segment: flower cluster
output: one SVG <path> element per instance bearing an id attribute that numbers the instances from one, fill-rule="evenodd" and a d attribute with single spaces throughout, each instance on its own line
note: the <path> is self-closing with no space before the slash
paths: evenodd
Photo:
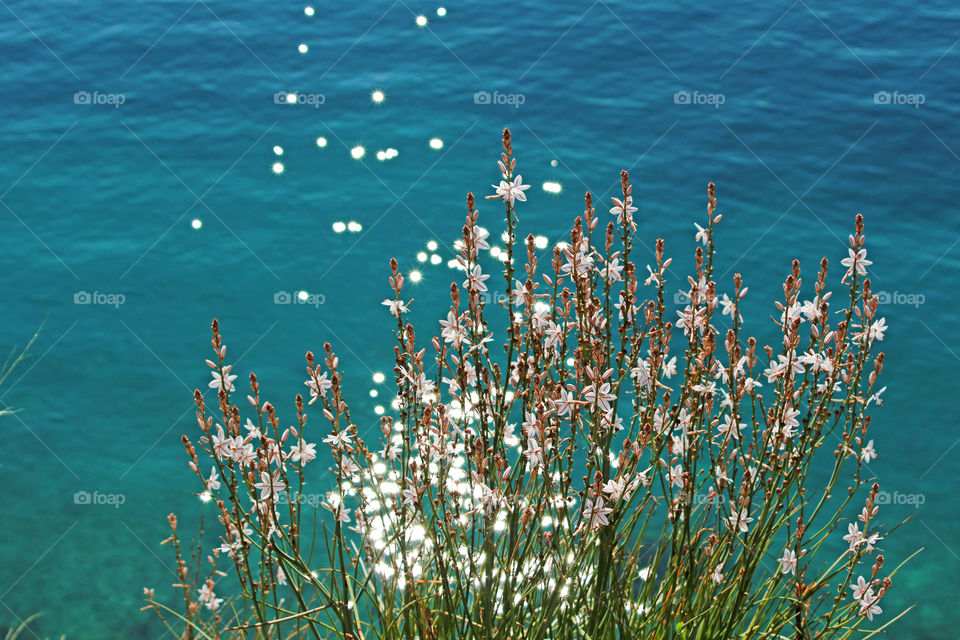
<path id="1" fill-rule="evenodd" d="M 795 260 L 774 303 L 772 345 L 764 346 L 744 329 L 743 302 L 749 290 L 739 273 L 723 286 L 714 280 L 715 240 L 721 217 L 713 183 L 708 188 L 705 222 L 696 226 L 693 271 L 682 280 L 682 309 L 671 308 L 667 283 L 677 280 L 661 239 L 648 254 L 635 247 L 638 230 L 646 227 L 625 171 L 606 223 L 597 215 L 590 192 L 568 238 L 544 257 L 530 235 L 519 241 L 517 205 L 528 200 L 506 129 L 494 195 L 505 211 L 503 281 L 510 294 L 491 304 L 486 293 L 495 285 L 482 253 L 492 246 L 470 193 L 456 263 L 465 279 L 450 284 L 450 304 L 427 342 L 417 336 L 400 266 L 392 259 L 386 305 L 395 331 L 393 411 L 372 430 L 358 429 L 343 391 L 339 359 L 326 343 L 322 363 L 306 353 L 308 402 L 296 396 L 294 426 L 282 427 L 276 409 L 262 398 L 253 373 L 244 414 L 232 399 L 237 392 L 215 320 L 211 385 L 219 395 L 214 413 L 196 391 L 199 446 L 212 462 L 201 465 L 193 438 L 183 437 L 191 468 L 217 511 L 222 534 L 210 562 L 225 554 L 235 566 L 231 574 L 215 570 L 193 593 L 184 586 L 185 626 L 212 636 L 382 638 L 849 637 L 882 612 L 877 604 L 893 583 L 876 551 L 883 536 L 867 465 L 876 457 L 867 410 L 882 403 L 876 383 L 885 359 L 873 351 L 887 329 L 868 278 L 863 219 L 858 215 L 843 279 L 850 296 L 838 308 L 828 288 L 828 259 L 821 260 L 810 289 Z M 321 510 L 311 512 L 299 499 L 315 459 L 333 473 Z M 864 510 L 842 538 L 846 548 L 832 562 L 826 557 L 841 539 L 835 530 L 861 486 L 871 486 Z M 322 424 L 322 451 L 304 435 L 308 416 Z M 237 593 L 230 616 L 214 590 Z M 870 579 L 852 578 L 874 554 Z M 149 593 L 149 607 L 169 612 Z"/>

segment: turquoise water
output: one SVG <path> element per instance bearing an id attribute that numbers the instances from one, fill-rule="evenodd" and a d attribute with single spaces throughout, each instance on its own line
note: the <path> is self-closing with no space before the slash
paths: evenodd
<path id="1" fill-rule="evenodd" d="M 0 7 L 0 189 L 1 345 L 21 345 L 43 324 L 31 357 L 0 393 L 0 402 L 22 411 L 0 419 L 5 451 L 0 466 L 0 624 L 44 610 L 37 633 L 78 638 L 156 638 L 162 630 L 139 606 L 143 585 L 165 590 L 171 581 L 165 515 L 174 510 L 190 520 L 200 511 L 178 437 L 196 431 L 190 392 L 206 386 L 210 318 L 219 317 L 237 374 L 257 370 L 265 394 L 290 415 L 290 401 L 302 388 L 303 353 L 331 341 L 341 358 L 357 416 L 372 425 L 389 392 L 371 399 L 372 374 L 391 368 L 391 325 L 383 307 L 389 256 L 424 274 L 414 293 L 418 316 L 431 324 L 441 314 L 466 191 L 485 194 L 495 178 L 500 127 L 510 125 L 524 180 L 534 185 L 520 214 L 526 229 L 558 241 L 581 206 L 586 186 L 605 199 L 614 193 L 619 168 L 631 169 L 646 243 L 661 235 L 678 265 L 690 267 L 693 216 L 703 216 L 707 180 L 719 184 L 721 271 L 744 273 L 757 317 L 763 319 L 793 256 L 801 258 L 810 282 L 820 255 L 839 263 L 856 212 L 865 214 L 874 290 L 889 292 L 885 407 L 876 412 L 871 430 L 880 456 L 870 467 L 886 490 L 919 499 L 882 510 L 889 524 L 914 516 L 882 549 L 891 563 L 923 547 L 885 600 L 885 616 L 916 603 L 892 637 L 954 639 L 960 616 L 955 604 L 960 524 L 955 488 L 958 466 L 953 374 L 960 359 L 957 323 L 958 220 L 960 11 L 953 3 L 752 3 L 739 5 L 658 2 L 451 4 L 440 18 L 436 3 L 315 4 L 315 16 L 305 16 L 303 3 L 151 2 L 7 2 Z M 274 304 L 274 294 L 303 290 L 316 294 L 323 305 Z M 323 96 L 323 104 L 275 105 L 277 91 Z M 81 491 L 116 497 L 115 505 L 75 503 Z M 433 239 L 440 265 L 415 259 Z M 337 233 L 333 223 L 354 221 L 362 231 Z M 95 304 L 75 304 L 78 292 L 97 293 Z M 559 195 L 540 189 L 545 180 L 562 184 Z M 377 161 L 376 150 L 397 149 L 394 159 Z M 356 144 L 367 150 L 360 162 L 349 155 Z M 496 229 L 495 207 L 480 206 Z"/>

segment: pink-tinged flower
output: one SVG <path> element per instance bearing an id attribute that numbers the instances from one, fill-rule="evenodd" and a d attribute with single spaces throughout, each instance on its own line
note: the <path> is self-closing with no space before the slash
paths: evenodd
<path id="1" fill-rule="evenodd" d="M 486 240 L 490 236 L 489 231 L 484 228 L 474 225 L 473 228 L 473 234 L 475 247 L 480 250 L 488 250 L 490 247 Z"/>
<path id="2" fill-rule="evenodd" d="M 671 485 L 675 486 L 682 487 L 684 483 L 683 476 L 684 471 L 682 465 L 678 464 L 669 469 L 668 478 Z"/>
<path id="3" fill-rule="evenodd" d="M 749 525 L 753 520 L 753 518 L 748 516 L 748 510 L 744 509 L 738 510 L 735 503 L 730 502 L 731 515 L 725 519 L 728 525 L 732 530 L 744 533 L 748 532 Z"/>
<path id="4" fill-rule="evenodd" d="M 576 406 L 577 402 L 572 391 L 562 389 L 558 398 L 551 400 L 559 417 L 571 414 L 573 408 Z"/>
<path id="5" fill-rule="evenodd" d="M 610 480 L 605 483 L 602 488 L 603 492 L 608 495 L 610 500 L 615 502 L 621 499 L 629 500 L 632 493 L 641 481 L 641 477 L 635 477 L 632 481 L 628 481 L 626 476 L 622 476 L 615 480 Z"/>
<path id="6" fill-rule="evenodd" d="M 612 283 L 619 281 L 622 279 L 621 273 L 624 267 L 619 262 L 619 258 L 615 257 L 607 262 L 602 268 L 598 266 L 598 272 L 607 282 Z"/>
<path id="7" fill-rule="evenodd" d="M 604 506 L 603 498 L 599 497 L 594 501 L 588 498 L 584 500 L 582 511 L 582 517 L 588 524 L 591 529 L 596 529 L 610 524 L 607 516 L 614 510 Z"/>
<path id="8" fill-rule="evenodd" d="M 583 393 L 584 400 L 593 406 L 594 402 L 602 412 L 608 412 L 612 409 L 610 403 L 616 399 L 616 395 L 610 392 L 610 383 L 602 383 L 597 390 L 595 385 L 591 384 L 584 388 Z"/>
<path id="9" fill-rule="evenodd" d="M 718 426 L 720 433 L 725 435 L 729 434 L 732 439 L 739 440 L 740 436 L 740 430 L 746 426 L 746 424 L 739 422 L 732 418 L 730 414 L 726 414 L 723 419 L 723 423 Z"/>
<path id="10" fill-rule="evenodd" d="M 456 350 L 465 342 L 469 342 L 465 329 L 460 323 L 460 319 L 455 312 L 451 309 L 448 313 L 446 320 L 440 320 L 441 330 L 441 335 L 445 342 L 451 343 Z"/>
<path id="11" fill-rule="evenodd" d="M 719 584 L 723 581 L 724 575 L 721 571 L 722 566 L 717 565 L 714 569 L 711 575 L 711 580 L 715 583 Z"/>
<path id="12" fill-rule="evenodd" d="M 316 457 L 315 444 L 311 443 L 302 442 L 292 447 L 290 454 L 291 459 L 295 462 L 302 462 L 304 465 L 312 461 Z"/>
<path id="13" fill-rule="evenodd" d="M 700 242 L 704 245 L 707 245 L 709 237 L 709 229 L 703 227 L 696 223 L 693 223 L 697 230 L 697 232 L 695 236 L 695 240 Z"/>
<path id="14" fill-rule="evenodd" d="M 782 574 L 795 574 L 797 567 L 797 557 L 795 552 L 789 549 L 785 549 L 782 557 L 777 560 L 780 565 L 780 570 Z"/>
<path id="15" fill-rule="evenodd" d="M 622 226 L 626 223 L 632 224 L 632 214 L 637 211 L 636 207 L 632 206 L 632 196 L 627 196 L 625 203 L 618 198 L 612 197 L 611 200 L 614 206 L 609 210 L 611 214 L 618 216 L 618 221 Z"/>
<path id="16" fill-rule="evenodd" d="M 858 615 L 867 617 L 867 619 L 871 621 L 873 620 L 873 616 L 882 613 L 882 609 L 878 605 L 879 598 L 875 596 L 872 589 L 868 589 L 860 601 L 861 609 Z"/>
<path id="17" fill-rule="evenodd" d="M 866 267 L 872 264 L 872 261 L 866 259 L 866 249 L 862 248 L 855 253 L 852 248 L 848 248 L 848 257 L 841 261 L 842 266 L 849 268 L 844 276 L 844 280 L 855 272 L 860 275 L 866 275 Z"/>
<path id="18" fill-rule="evenodd" d="M 496 195 L 490 197 L 498 197 L 503 198 L 506 202 L 512 206 L 515 200 L 526 201 L 526 197 L 523 192 L 531 187 L 527 185 L 522 184 L 522 175 L 517 175 L 511 183 L 502 179 L 498 185 L 492 185 L 496 191 Z"/>
<path id="19" fill-rule="evenodd" d="M 475 265 L 469 274 L 468 279 L 463 282 L 463 287 L 468 289 L 471 288 L 483 292 L 487 291 L 487 287 L 485 281 L 491 277 L 487 274 L 483 274 L 480 265 Z"/>
<path id="20" fill-rule="evenodd" d="M 864 534 L 859 529 L 858 523 L 850 523 L 848 526 L 848 533 L 843 538 L 843 540 L 848 542 L 850 551 L 854 551 L 864 540 Z"/>
<path id="21" fill-rule="evenodd" d="M 527 458 L 532 469 L 537 470 L 543 467 L 544 463 L 543 449 L 535 437 L 535 431 L 530 431 L 528 434 L 527 447 L 523 454 Z"/>
<path id="22" fill-rule="evenodd" d="M 322 441 L 329 444 L 335 449 L 341 450 L 347 448 L 351 443 L 351 436 L 348 429 L 344 429 L 339 432 L 334 434 L 329 435 Z"/>
<path id="23" fill-rule="evenodd" d="M 214 454 L 219 458 L 228 458 L 231 456 L 232 444 L 232 437 L 226 436 L 222 425 L 216 424 L 217 433 L 211 435 L 211 443 Z"/>
<path id="24" fill-rule="evenodd" d="M 235 375 L 231 375 L 230 372 L 232 365 L 223 367 L 222 372 L 216 371 L 210 371 L 213 379 L 208 383 L 209 388 L 219 389 L 222 387 L 225 391 L 230 392 L 234 391 L 234 386 L 233 381 L 239 376 Z"/>
<path id="25" fill-rule="evenodd" d="M 205 584 L 198 590 L 199 592 L 198 600 L 200 603 L 204 603 L 207 608 L 212 611 L 215 611 L 224 600 L 221 598 L 216 598 L 213 588 L 213 583 L 211 580 L 207 580 Z"/>
<path id="26" fill-rule="evenodd" d="M 887 327 L 885 318 L 881 318 L 877 321 L 873 322 L 870 326 L 868 333 L 868 337 L 870 341 L 883 341 Z"/>
<path id="27" fill-rule="evenodd" d="M 254 487 L 261 491 L 260 500 L 265 500 L 282 492 L 286 489 L 286 485 L 276 472 L 272 477 L 267 471 L 261 471 L 260 476 L 260 482 L 255 483 Z"/>
<path id="28" fill-rule="evenodd" d="M 207 488 L 211 491 L 215 491 L 220 489 L 221 485 L 216 468 L 212 467 L 210 476 L 207 480 Z"/>
<path id="29" fill-rule="evenodd" d="M 381 304 L 389 307 L 390 314 L 399 319 L 401 313 L 407 313 L 409 310 L 408 306 L 409 302 L 405 303 L 401 300 L 393 300 L 385 299 Z"/>
<path id="30" fill-rule="evenodd" d="M 870 583 L 865 580 L 862 576 L 859 576 L 855 585 L 850 585 L 853 592 L 853 599 L 857 600 L 861 600 L 867 592 L 870 587 Z"/>
<path id="31" fill-rule="evenodd" d="M 317 376 L 312 375 L 303 383 L 309 388 L 311 397 L 311 404 L 319 396 L 326 397 L 326 393 L 332 386 L 332 381 L 328 379 L 328 374 L 325 372 Z"/>

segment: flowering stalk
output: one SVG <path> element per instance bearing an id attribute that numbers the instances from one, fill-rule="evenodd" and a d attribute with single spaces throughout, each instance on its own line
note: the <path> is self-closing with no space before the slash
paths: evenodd
<path id="1" fill-rule="evenodd" d="M 868 637 L 897 569 L 887 572 L 877 547 L 885 535 L 867 465 L 876 455 L 869 433 L 871 407 L 883 404 L 877 382 L 885 358 L 873 351 L 886 330 L 867 272 L 863 218 L 858 216 L 841 282 L 850 288 L 847 305 L 832 309 L 827 258 L 822 259 L 810 294 L 796 260 L 783 283 L 773 346 L 746 334 L 741 302 L 749 291 L 740 273 L 725 285 L 713 279 L 720 216 L 714 183 L 707 188 L 707 220 L 696 227 L 693 272 L 682 285 L 682 308 L 671 312 L 668 291 L 672 262 L 659 238 L 641 283 L 633 245 L 639 228 L 629 175 L 623 171 L 608 223 L 601 226 L 590 192 L 569 236 L 542 265 L 533 235 L 517 243 L 517 204 L 527 199 L 508 130 L 503 132 L 499 182 L 490 198 L 503 200 L 505 215 L 503 271 L 510 294 L 502 304 L 507 314 L 503 355 L 490 353 L 494 332 L 485 313 L 489 293 L 481 252 L 491 247 L 470 193 L 456 263 L 467 279 L 450 285 L 450 306 L 437 336 L 418 341 L 398 262 L 391 259 L 387 306 L 395 321 L 395 414 L 380 417 L 378 445 L 370 448 L 351 417 L 338 360 L 328 343 L 321 363 L 307 352 L 308 401 L 295 397 L 295 425 L 282 430 L 278 410 L 261 398 L 256 376 L 250 375 L 249 412 L 233 404 L 234 379 L 214 320 L 210 386 L 218 391 L 218 419 L 209 414 L 202 394 L 195 392 L 200 440 L 183 437 L 190 464 L 217 511 L 221 538 L 210 562 L 224 554 L 235 564 L 232 575 L 217 571 L 183 589 L 185 612 L 176 619 L 198 637 L 287 638 L 779 638 L 812 639 Z M 303 510 L 308 465 L 318 458 L 330 466 L 336 480 L 320 509 Z M 862 486 L 870 487 L 856 521 L 847 522 Z M 148 593 L 148 605 L 166 619 L 172 610 Z M 209 476 L 199 461 L 198 450 L 213 460 Z M 322 435 L 327 450 L 318 454 L 314 440 Z M 327 559 L 313 558 L 318 541 Z M 307 423 L 319 419 L 323 435 Z"/>

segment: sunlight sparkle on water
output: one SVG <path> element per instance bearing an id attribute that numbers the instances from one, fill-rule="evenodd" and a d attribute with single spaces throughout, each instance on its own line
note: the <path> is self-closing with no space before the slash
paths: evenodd
<path id="1" fill-rule="evenodd" d="M 412 282 L 416 283 L 422 281 L 422 272 L 415 270 L 409 273 L 409 277 Z"/>
<path id="2" fill-rule="evenodd" d="M 427 248 L 430 251 L 436 251 L 438 247 L 438 243 L 434 240 L 428 241 Z"/>
<path id="3" fill-rule="evenodd" d="M 445 17 L 447 13 L 447 9 L 444 7 L 441 7 L 437 8 L 436 12 L 439 17 Z"/>
<path id="4" fill-rule="evenodd" d="M 562 190 L 562 186 L 557 182 L 548 181 L 544 182 L 542 186 L 543 190 L 549 193 L 560 193 Z"/>
<path id="5" fill-rule="evenodd" d="M 363 146 L 357 145 L 351 149 L 351 156 L 355 159 L 359 160 L 364 156 L 365 150 Z"/>
<path id="6" fill-rule="evenodd" d="M 442 258 L 438 255 L 437 254 L 433 254 L 430 258 L 430 263 L 434 265 L 438 265 L 442 262 Z"/>
<path id="7" fill-rule="evenodd" d="M 385 94 L 380 90 L 375 90 L 371 95 L 371 99 L 376 103 L 382 103 L 385 98 Z"/>
<path id="8" fill-rule="evenodd" d="M 541 235 L 539 235 L 534 237 L 534 244 L 537 249 L 546 249 L 548 245 L 548 238 Z"/>
<path id="9" fill-rule="evenodd" d="M 343 233 L 346 229 L 346 225 L 343 221 L 338 221 L 333 223 L 332 227 L 334 232 L 339 233 Z"/>
<path id="10" fill-rule="evenodd" d="M 323 148 L 327 146 L 328 142 L 326 138 L 324 137 L 318 137 L 316 141 L 316 145 L 321 148 Z"/>
<path id="11" fill-rule="evenodd" d="M 350 221 L 347 225 L 348 230 L 352 232 L 358 232 L 362 230 L 362 225 L 355 221 Z"/>
<path id="12" fill-rule="evenodd" d="M 283 155 L 283 148 L 278 145 L 273 147 L 273 151 L 275 155 L 279 156 Z"/>
<path id="13" fill-rule="evenodd" d="M 306 16 L 311 17 L 315 14 L 315 10 L 312 6 L 308 6 L 304 8 L 304 12 Z"/>
<path id="14" fill-rule="evenodd" d="M 428 21 L 425 15 L 418 15 L 415 21 L 418 27 L 424 27 L 427 25 Z"/>
<path id="15" fill-rule="evenodd" d="M 302 54 L 304 54 L 308 52 L 308 46 L 305 44 L 301 43 L 298 47 L 298 51 Z"/>
<path id="16" fill-rule="evenodd" d="M 308 292 L 304 290 L 300 290 L 297 294 L 298 299 L 302 302 L 304 302 L 308 300 L 309 296 Z"/>
<path id="17" fill-rule="evenodd" d="M 416 257 L 419 262 L 425 262 L 428 260 L 428 256 L 426 252 L 421 251 L 420 253 L 419 251 Z"/>
<path id="18" fill-rule="evenodd" d="M 277 162 L 272 165 L 272 171 L 276 174 L 282 174 L 284 171 L 284 166 L 281 162 Z"/>
<path id="19" fill-rule="evenodd" d="M 429 146 L 433 149 L 438 150 L 442 148 L 444 143 L 440 138 L 432 138 L 429 142 Z"/>
<path id="20" fill-rule="evenodd" d="M 201 228 L 202 226 L 202 221 L 199 219 L 193 219 L 191 223 L 192 228 L 197 230 Z"/>
<path id="21" fill-rule="evenodd" d="M 377 372 L 373 374 L 373 381 L 378 384 L 383 383 L 385 379 L 385 375 L 381 372 Z"/>

